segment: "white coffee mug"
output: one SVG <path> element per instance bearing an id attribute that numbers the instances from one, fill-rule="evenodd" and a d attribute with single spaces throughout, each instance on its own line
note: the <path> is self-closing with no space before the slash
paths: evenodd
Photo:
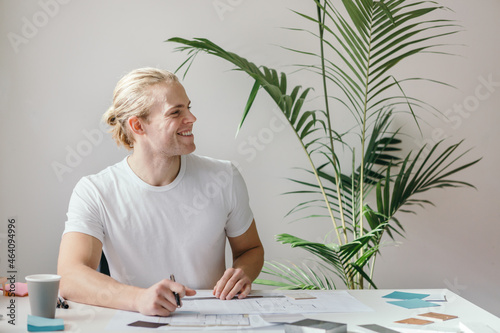
<path id="1" fill-rule="evenodd" d="M 59 283 L 61 276 L 53 274 L 38 274 L 34 275 L 26 276 L 30 306 L 32 315 L 49 318 L 54 318 L 56 309 L 59 285 Z"/>

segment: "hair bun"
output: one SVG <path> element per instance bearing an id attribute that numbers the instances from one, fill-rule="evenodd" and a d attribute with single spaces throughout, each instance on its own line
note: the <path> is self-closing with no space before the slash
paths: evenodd
<path id="1" fill-rule="evenodd" d="M 103 115 L 102 120 L 109 125 L 112 126 L 116 125 L 117 121 L 116 120 L 116 112 L 114 106 L 112 106 L 108 108 L 108 109 Z"/>
<path id="2" fill-rule="evenodd" d="M 146 119 L 156 100 L 153 95 L 152 88 L 156 85 L 166 82 L 179 82 L 177 77 L 171 72 L 159 69 L 151 68 L 137 69 L 129 73 L 120 79 L 115 88 L 113 95 L 113 103 L 103 115 L 102 120 L 110 126 L 112 135 L 118 145 L 124 145 L 126 149 L 132 149 L 134 139 L 133 134 L 128 131 L 127 125 L 127 121 L 131 116 Z"/>

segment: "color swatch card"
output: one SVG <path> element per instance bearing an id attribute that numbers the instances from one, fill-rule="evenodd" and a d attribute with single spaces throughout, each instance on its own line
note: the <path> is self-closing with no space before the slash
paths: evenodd
<path id="1" fill-rule="evenodd" d="M 28 315 L 27 326 L 27 330 L 30 332 L 38 332 L 55 331 L 64 330 L 64 323 L 63 319 L 52 319 L 41 317 L 30 315 Z"/>
<path id="2" fill-rule="evenodd" d="M 422 299 L 408 299 L 406 300 L 392 301 L 388 301 L 388 303 L 402 307 L 409 309 L 425 308 L 430 307 L 436 307 L 441 305 L 437 304 L 421 300 Z"/>
<path id="3" fill-rule="evenodd" d="M 458 318 L 458 316 L 445 314 L 432 312 L 427 312 L 429 313 L 420 314 L 419 317 L 425 317 L 423 318 L 439 321 L 445 321 Z"/>
<path id="4" fill-rule="evenodd" d="M 425 320 L 414 318 L 407 318 L 407 319 L 396 321 L 394 322 L 397 323 L 414 325 L 424 325 L 431 324 L 434 322 L 432 321 Z"/>
<path id="5" fill-rule="evenodd" d="M 399 333 L 399 332 L 385 327 L 377 324 L 366 324 L 364 325 L 359 325 L 359 327 L 375 332 L 380 333 Z"/>
<path id="6" fill-rule="evenodd" d="M 409 309 L 423 308 L 440 306 L 441 305 L 426 301 L 422 299 L 426 298 L 431 294 L 412 293 L 408 292 L 395 291 L 381 297 L 389 299 L 394 299 L 394 301 L 388 301 L 388 303 Z"/>
<path id="7" fill-rule="evenodd" d="M 431 294 L 429 294 L 412 293 L 408 292 L 395 291 L 391 293 L 384 296 L 382 297 L 384 298 L 397 299 L 402 300 L 421 299 L 422 299 L 429 296 Z"/>

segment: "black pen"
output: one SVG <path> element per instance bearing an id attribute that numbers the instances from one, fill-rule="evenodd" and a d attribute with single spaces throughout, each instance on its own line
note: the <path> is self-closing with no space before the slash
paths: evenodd
<path id="1" fill-rule="evenodd" d="M 66 301 L 65 299 L 60 296 L 58 296 L 57 304 L 57 308 L 59 308 L 68 309 L 69 307 L 69 306 Z"/>
<path id="2" fill-rule="evenodd" d="M 177 307 L 181 307 L 181 305 L 179 295 L 177 292 L 173 292 L 174 295 L 176 300 L 177 306 Z M 170 275 L 170 280 L 174 282 L 175 282 L 175 278 L 173 274 Z"/>

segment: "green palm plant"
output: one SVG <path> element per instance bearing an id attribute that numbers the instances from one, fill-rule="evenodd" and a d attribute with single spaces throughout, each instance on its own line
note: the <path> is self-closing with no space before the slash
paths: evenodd
<path id="1" fill-rule="evenodd" d="M 288 214 L 300 214 L 300 219 L 327 218 L 332 222 L 332 233 L 324 237 L 324 242 L 312 242 L 287 234 L 277 235 L 278 242 L 306 250 L 317 258 L 316 266 L 266 262 L 263 272 L 273 276 L 272 280 L 258 279 L 257 283 L 296 289 L 335 289 L 335 278 L 339 278 L 349 288 L 364 288 L 366 282 L 376 288 L 373 277 L 376 258 L 379 254 L 384 234 L 393 239 L 396 234 L 404 236 L 404 228 L 395 213 L 400 212 L 414 212 L 414 207 L 433 204 L 420 195 L 432 189 L 454 187 L 473 187 L 468 183 L 452 179 L 454 174 L 480 161 L 460 162 L 467 152 L 460 153 L 461 142 L 447 146 L 442 142 L 404 154 L 402 150 L 404 134 L 401 128 L 394 129 L 393 119 L 405 113 L 410 115 L 419 130 L 419 112 L 425 111 L 438 112 L 422 100 L 407 96 L 402 87 L 403 83 L 421 78 L 395 79 L 394 69 L 407 59 L 421 53 L 442 53 L 440 40 L 458 31 L 459 27 L 452 21 L 437 16 L 444 8 L 434 1 L 404 0 L 338 0 L 339 6 L 335 7 L 332 0 L 313 0 L 316 17 L 296 12 L 302 18 L 316 27 L 318 32 L 294 28 L 299 33 L 307 33 L 318 41 L 319 52 L 293 48 L 289 50 L 311 57 L 311 63 L 299 66 L 301 70 L 311 71 L 319 76 L 323 106 L 321 110 L 307 108 L 309 96 L 314 89 L 297 86 L 289 88 L 287 74 L 265 66 L 258 66 L 204 38 L 186 39 L 175 37 L 167 41 L 183 44 L 176 49 L 188 52 L 187 60 L 179 67 L 187 66 L 186 73 L 199 52 L 216 56 L 225 60 L 255 80 L 247 101 L 238 130 L 244 123 L 261 88 L 270 96 L 286 118 L 310 164 L 302 179 L 289 179 L 301 188 L 288 194 L 300 195 L 301 200 Z M 357 126 L 348 130 L 332 127 L 334 106 L 336 112 L 350 112 Z M 339 150 L 351 153 L 351 169 L 345 172 L 339 161 Z M 356 138 L 356 144 L 349 144 L 347 139 L 350 135 Z M 339 92 L 334 96 L 329 95 L 332 88 Z"/>

